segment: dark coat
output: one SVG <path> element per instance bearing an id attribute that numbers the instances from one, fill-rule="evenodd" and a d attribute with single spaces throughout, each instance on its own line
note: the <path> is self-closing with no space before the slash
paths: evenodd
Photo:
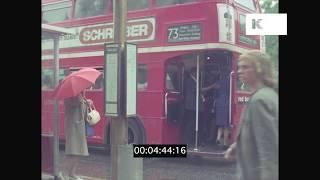
<path id="1" fill-rule="evenodd" d="M 238 135 L 236 152 L 237 152 L 238 171 L 241 180 L 279 180 L 278 171 L 278 157 L 279 143 L 278 139 L 279 135 L 278 128 L 278 95 L 272 88 L 261 88 L 254 93 L 242 114 L 239 135 Z"/>
<path id="2" fill-rule="evenodd" d="M 230 77 L 228 75 L 224 75 L 214 84 L 216 84 L 220 87 L 219 88 L 214 90 L 215 106 L 218 107 L 224 107 L 228 108 L 229 104 L 229 100 L 230 86 Z"/>
<path id="3" fill-rule="evenodd" d="M 196 111 L 196 81 L 192 79 L 190 75 L 189 74 L 186 78 L 185 83 L 185 87 L 184 99 L 185 109 L 190 110 Z M 199 99 L 199 111 L 203 111 L 204 109 L 204 104 L 201 98 L 201 94 L 200 96 Z M 200 89 L 198 90 L 200 91 Z M 200 92 L 198 93 L 200 94 Z"/>

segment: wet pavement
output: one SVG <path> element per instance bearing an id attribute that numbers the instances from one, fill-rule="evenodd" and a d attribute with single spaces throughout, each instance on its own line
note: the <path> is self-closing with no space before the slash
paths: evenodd
<path id="1" fill-rule="evenodd" d="M 209 160 L 198 158 L 147 158 L 143 160 L 143 180 L 236 180 L 235 171 L 235 163 L 226 163 Z M 90 150 L 90 156 L 81 158 L 80 163 L 77 169 L 77 173 L 85 179 L 88 180 L 92 180 L 111 179 L 111 165 L 110 163 L 111 159 L 109 155 L 107 155 L 101 151 L 94 151 Z M 59 169 L 63 171 L 67 166 L 67 159 L 65 159 L 64 151 L 62 149 L 60 152 L 60 162 Z"/>

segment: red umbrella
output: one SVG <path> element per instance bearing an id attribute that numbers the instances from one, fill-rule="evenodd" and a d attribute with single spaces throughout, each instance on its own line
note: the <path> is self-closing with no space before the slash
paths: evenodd
<path id="1" fill-rule="evenodd" d="M 76 96 L 80 94 L 80 92 L 93 85 L 98 77 L 102 74 L 102 73 L 92 68 L 83 68 L 78 71 L 72 73 L 66 77 L 65 78 L 59 85 L 56 89 L 54 94 L 59 100 L 63 99 Z"/>

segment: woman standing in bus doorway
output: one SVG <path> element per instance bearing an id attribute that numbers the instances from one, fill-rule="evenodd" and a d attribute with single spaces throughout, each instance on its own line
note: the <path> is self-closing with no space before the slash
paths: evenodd
<path id="1" fill-rule="evenodd" d="M 259 51 L 251 51 L 242 55 L 241 54 L 238 64 L 238 71 L 240 80 L 249 85 L 253 91 L 252 95 L 243 112 L 242 112 L 237 141 L 226 151 L 225 156 L 228 159 L 236 151 L 237 156 L 238 172 L 239 178 L 242 180 L 279 180 L 278 171 L 278 107 L 278 95 L 274 90 L 275 83 L 273 79 L 272 72 L 271 60 L 269 56 Z"/>
<path id="2" fill-rule="evenodd" d="M 68 177 L 63 179 L 78 180 L 82 180 L 76 174 L 76 170 L 80 156 L 89 156 L 86 136 L 85 125 L 85 121 L 87 117 L 87 107 L 92 104 L 92 100 L 86 100 L 84 90 L 79 95 L 75 97 L 71 97 L 64 100 L 65 124 L 65 135 L 66 139 L 65 148 L 65 153 L 67 157 L 68 165 Z"/>
<path id="3" fill-rule="evenodd" d="M 189 72 L 188 76 L 186 77 L 185 84 L 185 92 L 184 96 L 185 98 L 184 102 L 185 114 L 184 116 L 186 121 L 183 125 L 182 130 L 184 140 L 183 141 L 187 144 L 191 146 L 193 146 L 195 139 L 196 116 L 196 103 L 197 75 L 197 71 L 196 67 L 192 67 Z M 198 120 L 199 130 L 198 128 L 199 136 L 199 142 L 200 146 L 204 146 L 205 144 L 205 139 L 207 135 L 207 124 L 206 126 L 203 112 L 204 114 L 204 109 L 205 109 L 204 105 L 205 99 L 203 94 L 208 91 L 216 87 L 216 85 L 214 84 L 207 87 L 202 87 L 200 90 L 199 94 L 198 113 Z M 199 78 L 200 80 L 200 75 Z"/>
<path id="4" fill-rule="evenodd" d="M 214 98 L 215 118 L 216 126 L 218 129 L 217 135 L 216 144 L 221 145 L 224 151 L 228 148 L 229 142 L 228 143 L 229 137 L 229 130 L 230 126 L 229 121 L 229 99 L 230 79 L 229 75 L 230 71 L 229 68 L 223 67 L 221 67 L 220 72 L 220 78 L 216 83 L 219 88 L 218 89 L 214 91 Z M 223 142 L 222 139 L 222 134 L 223 136 Z"/>

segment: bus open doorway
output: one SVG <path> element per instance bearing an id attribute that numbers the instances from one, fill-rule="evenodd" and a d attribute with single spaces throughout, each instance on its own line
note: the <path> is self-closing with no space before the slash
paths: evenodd
<path id="1" fill-rule="evenodd" d="M 227 126 L 230 126 L 231 121 L 230 117 L 231 99 L 230 101 L 231 87 L 232 52 L 224 51 L 208 51 L 204 52 L 194 53 L 173 58 L 172 61 L 169 60 L 166 66 L 168 75 L 173 68 L 176 72 L 171 74 L 170 78 L 175 80 L 169 81 L 178 91 L 174 92 L 176 98 L 172 102 L 172 97 L 170 103 L 166 102 L 167 117 L 168 121 L 176 119 L 181 128 L 181 143 L 187 143 L 189 151 L 187 152 L 196 153 L 203 153 L 219 155 L 221 156 L 227 146 L 221 146 L 217 144 L 218 129 L 222 122 Z M 226 137 L 227 145 L 231 143 L 231 138 L 230 134 L 223 134 L 219 139 Z M 198 69 L 199 77 L 198 79 L 196 75 Z M 195 118 L 198 112 L 198 120 Z M 195 105 L 198 100 L 198 106 Z M 175 73 L 175 77 L 171 75 Z M 199 88 L 197 92 L 197 84 Z M 196 98 L 196 94 L 198 94 L 198 98 Z M 166 97 L 171 97 L 170 94 Z M 197 59 L 199 60 L 197 64 Z"/>

